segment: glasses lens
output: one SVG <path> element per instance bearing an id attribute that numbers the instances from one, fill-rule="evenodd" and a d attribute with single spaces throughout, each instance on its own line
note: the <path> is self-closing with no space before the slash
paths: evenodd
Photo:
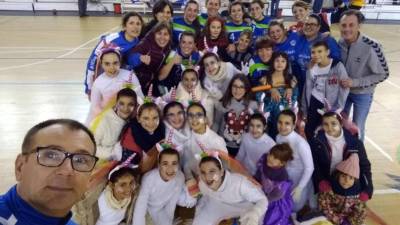
<path id="1" fill-rule="evenodd" d="M 56 167 L 60 165 L 64 161 L 65 155 L 62 151 L 54 149 L 40 149 L 38 152 L 38 160 L 39 164 L 44 165 L 42 166 Z"/>
<path id="2" fill-rule="evenodd" d="M 82 172 L 90 172 L 94 167 L 97 160 L 96 159 L 94 156 L 86 154 L 74 154 L 72 158 L 72 165 L 75 170 Z"/>

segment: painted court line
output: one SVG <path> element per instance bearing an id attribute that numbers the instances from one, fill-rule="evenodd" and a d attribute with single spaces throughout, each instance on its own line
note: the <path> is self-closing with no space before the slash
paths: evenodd
<path id="1" fill-rule="evenodd" d="M 388 79 L 385 81 L 387 82 L 394 87 L 400 89 L 400 85 L 398 85 Z"/>
<path id="2" fill-rule="evenodd" d="M 118 28 L 120 26 L 116 26 L 111 29 L 107 31 L 102 34 L 98 35 L 94 38 L 82 44 L 66 53 L 51 59 L 44 60 L 26 64 L 13 66 L 6 67 L 0 68 L 0 71 L 3 71 L 13 69 L 28 67 L 30 66 L 42 64 L 50 62 L 56 59 L 62 58 L 72 54 L 77 51 L 81 48 L 90 43 L 94 41 L 99 39 L 99 36 L 109 33 L 114 30 Z"/>
<path id="3" fill-rule="evenodd" d="M 392 162 L 394 161 L 392 157 L 381 148 L 380 146 L 367 136 L 365 136 L 365 139 L 377 150 L 386 158 Z"/>
<path id="4" fill-rule="evenodd" d="M 378 190 L 374 190 L 374 195 L 378 195 L 393 194 L 400 194 L 400 190 L 396 189 L 382 189 Z"/>

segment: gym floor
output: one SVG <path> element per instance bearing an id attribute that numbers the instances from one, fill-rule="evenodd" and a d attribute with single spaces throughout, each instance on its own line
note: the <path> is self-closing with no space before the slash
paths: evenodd
<path id="1" fill-rule="evenodd" d="M 23 137 L 29 128 L 39 122 L 47 119 L 64 117 L 76 119 L 83 122 L 88 114 L 89 103 L 84 91 L 83 82 L 86 63 L 89 55 L 101 34 L 118 31 L 120 27 L 120 17 L 89 17 L 83 18 L 68 16 L 0 16 L 0 144 L 0 193 L 4 193 L 15 183 L 14 170 L 14 161 L 19 152 Z M 379 41 L 383 45 L 390 69 L 390 77 L 377 87 L 367 123 L 365 144 L 372 168 L 375 191 L 373 199 L 367 203 L 371 211 L 380 217 L 388 224 L 399 224 L 397 220 L 400 203 L 400 81 L 399 73 L 400 67 L 400 25 L 386 24 L 364 24 L 362 30 L 365 34 Z M 337 27 L 333 26 L 332 30 L 335 37 L 339 36 Z M 377 224 L 369 215 L 366 224 Z"/>

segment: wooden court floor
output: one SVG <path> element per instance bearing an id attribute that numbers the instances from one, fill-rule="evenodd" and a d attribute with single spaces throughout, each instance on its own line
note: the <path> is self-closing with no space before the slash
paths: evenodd
<path id="1" fill-rule="evenodd" d="M 35 124 L 45 119 L 65 117 L 84 121 L 87 115 L 89 103 L 83 92 L 84 71 L 87 59 L 100 34 L 116 31 L 120 29 L 120 19 L 115 17 L 89 17 L 82 19 L 78 17 L 42 17 L 26 16 L 22 17 L 0 16 L 0 194 L 4 192 L 15 183 L 14 172 L 14 160 L 19 151 L 23 136 L 28 129 Z M 400 192 L 400 81 L 400 25 L 371 25 L 367 24 L 363 26 L 363 31 L 371 37 L 380 41 L 384 46 L 385 54 L 390 66 L 390 78 L 376 88 L 374 100 L 368 119 L 366 133 L 367 137 L 365 142 L 369 158 L 372 164 L 373 178 L 375 189 L 375 194 L 373 198 L 368 204 L 371 209 L 389 224 L 399 224 Z M 338 37 L 337 29 L 333 27 L 333 34 Z M 366 224 L 375 224 L 369 218 Z"/>

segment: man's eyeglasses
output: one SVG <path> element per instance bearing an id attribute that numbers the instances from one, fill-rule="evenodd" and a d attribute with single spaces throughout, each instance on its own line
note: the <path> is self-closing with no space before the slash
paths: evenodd
<path id="1" fill-rule="evenodd" d="M 71 153 L 60 150 L 53 147 L 37 147 L 36 149 L 37 161 L 40 165 L 48 167 L 60 167 L 68 157 L 71 161 L 71 165 L 74 170 L 81 172 L 91 172 L 95 165 L 98 160 L 98 157 L 89 154 L 81 153 Z"/>

